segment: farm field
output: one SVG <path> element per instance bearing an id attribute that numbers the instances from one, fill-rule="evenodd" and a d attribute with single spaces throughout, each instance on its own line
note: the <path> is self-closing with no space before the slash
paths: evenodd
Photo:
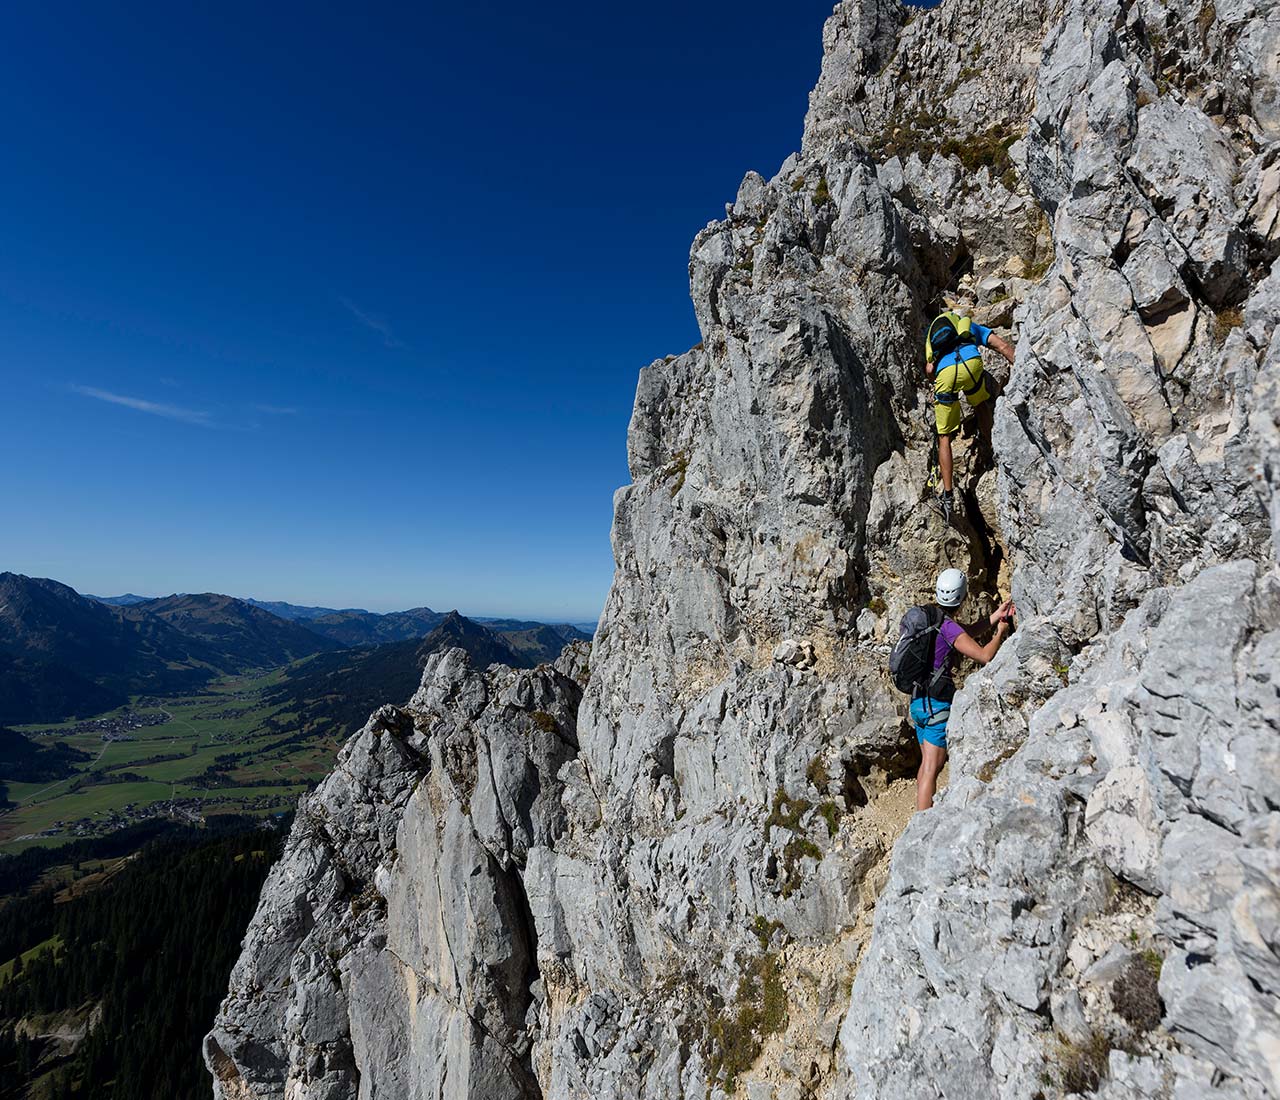
<path id="1" fill-rule="evenodd" d="M 126 706 L 91 719 L 19 728 L 40 743 L 52 738 L 88 754 L 74 775 L 49 783 L 7 782 L 8 798 L 16 807 L 0 813 L 0 855 L 97 835 L 160 815 L 196 823 L 209 814 L 236 813 L 263 816 L 292 810 L 300 793 L 321 780 L 331 767 L 341 739 L 331 734 L 298 737 L 289 711 L 263 702 L 264 692 L 281 680 L 282 669 L 260 674 L 226 677 L 199 694 L 171 698 L 139 697 Z"/>

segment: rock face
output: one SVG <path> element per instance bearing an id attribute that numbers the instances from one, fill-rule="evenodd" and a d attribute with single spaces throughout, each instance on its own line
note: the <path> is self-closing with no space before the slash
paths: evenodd
<path id="1" fill-rule="evenodd" d="M 884 0 L 845 0 L 829 19 L 802 148 L 770 180 L 748 173 L 733 204 L 694 240 L 689 273 L 703 344 L 642 370 L 628 440 L 632 483 L 615 497 L 615 581 L 593 645 L 533 671 L 475 670 L 459 650 L 433 656 L 409 705 L 382 708 L 344 750 L 336 771 L 301 807 L 286 853 L 269 880 L 205 1054 L 220 1098 L 263 1098 L 858 1098 L 1280 1096 L 1280 582 L 1275 555 L 1280 508 L 1280 11 L 1253 2 L 953 0 L 921 12 Z M 952 712 L 950 782 L 932 811 L 911 817 L 916 745 L 882 668 L 897 620 L 947 565 L 970 573 L 975 618 L 1011 589 L 1023 621 L 989 668 L 968 675 Z M 922 329 L 943 303 L 957 304 L 1017 340 L 1013 368 L 987 363 L 1002 388 L 991 443 L 956 441 L 958 518 L 947 528 L 930 507 L 931 410 L 922 374 Z"/>

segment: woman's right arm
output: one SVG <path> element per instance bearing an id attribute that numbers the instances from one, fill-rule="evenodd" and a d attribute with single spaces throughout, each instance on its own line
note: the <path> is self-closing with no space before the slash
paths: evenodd
<path id="1" fill-rule="evenodd" d="M 962 655 L 972 659 L 983 665 L 989 663 L 1000 647 L 1009 630 L 1008 621 L 1002 620 L 996 624 L 995 633 L 991 640 L 984 646 L 980 645 L 966 632 L 962 632 L 956 639 L 953 647 Z"/>

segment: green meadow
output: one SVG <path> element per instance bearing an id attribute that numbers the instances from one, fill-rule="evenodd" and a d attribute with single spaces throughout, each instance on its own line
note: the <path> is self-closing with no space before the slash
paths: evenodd
<path id="1" fill-rule="evenodd" d="M 279 744 L 296 732 L 289 713 L 263 703 L 263 692 L 280 680 L 284 670 L 277 669 L 257 676 L 232 676 L 216 682 L 204 693 L 164 699 L 140 698 L 127 707 L 97 717 L 109 719 L 128 713 L 155 717 L 158 723 L 126 731 L 124 740 L 104 740 L 101 729 L 78 730 L 85 720 L 20 728 L 29 736 L 57 739 L 88 754 L 74 775 L 52 783 L 7 783 L 9 800 L 17 807 L 0 814 L 0 854 L 15 853 L 34 845 L 47 846 L 101 833 L 163 813 L 184 817 L 214 813 L 272 814 L 292 809 L 300 793 L 324 778 L 341 742 L 334 736 L 315 736 L 290 744 Z"/>

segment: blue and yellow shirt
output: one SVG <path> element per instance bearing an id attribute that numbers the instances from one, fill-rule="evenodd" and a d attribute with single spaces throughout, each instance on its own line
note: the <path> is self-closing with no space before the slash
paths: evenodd
<path id="1" fill-rule="evenodd" d="M 976 337 L 976 343 L 972 341 L 966 341 L 940 357 L 934 365 L 936 373 L 940 374 L 946 369 L 958 363 L 980 357 L 979 346 L 986 346 L 992 331 L 989 327 L 981 325 L 972 321 L 969 330 L 971 336 Z"/>

